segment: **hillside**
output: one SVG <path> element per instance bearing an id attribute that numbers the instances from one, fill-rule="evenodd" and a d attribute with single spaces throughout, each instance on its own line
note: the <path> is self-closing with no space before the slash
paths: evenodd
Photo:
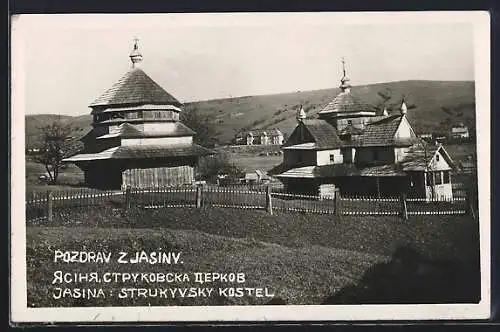
<path id="1" fill-rule="evenodd" d="M 378 93 L 382 92 L 392 97 L 388 102 L 388 107 L 396 109 L 404 94 L 409 108 L 408 117 L 417 132 L 448 132 L 453 125 L 463 123 L 473 129 L 475 128 L 475 98 L 474 81 L 401 81 L 395 82 L 356 86 L 352 88 L 352 93 L 366 102 L 373 105 L 379 105 L 382 100 Z M 302 104 L 310 117 L 314 117 L 320 109 L 335 97 L 340 89 L 325 89 L 310 91 L 300 91 L 292 93 L 255 96 L 248 96 L 187 103 L 185 108 L 196 108 L 202 113 L 212 118 L 219 134 L 218 140 L 223 144 L 230 142 L 236 133 L 244 129 L 263 128 L 278 128 L 285 133 L 290 133 L 296 125 L 295 116 L 296 110 Z M 28 146 L 36 143 L 40 134 L 37 129 L 40 125 L 56 119 L 58 115 L 28 115 L 26 119 L 26 134 Z M 90 114 L 75 117 L 61 116 L 63 122 L 70 121 L 81 130 L 75 131 L 75 137 L 84 134 L 90 127 L 91 118 Z"/>
<path id="2" fill-rule="evenodd" d="M 41 139 L 41 132 L 39 128 L 50 124 L 55 121 L 59 121 L 64 124 L 71 124 L 75 128 L 73 132 L 72 136 L 76 137 L 80 137 L 82 136 L 91 129 L 91 115 L 72 116 L 49 114 L 41 114 L 37 115 L 25 115 L 25 131 L 26 147 L 30 148 L 39 146 Z"/>
<path id="3" fill-rule="evenodd" d="M 378 92 L 390 93 L 389 107 L 397 108 L 404 94 L 408 104 L 416 106 L 408 111 L 408 117 L 417 132 L 449 131 L 451 126 L 461 122 L 473 128 L 475 123 L 475 97 L 474 82 L 409 81 L 403 81 L 352 87 L 352 93 L 367 103 L 374 105 L 379 104 L 382 99 L 378 96 Z M 197 107 L 202 113 L 213 116 L 220 133 L 219 140 L 225 144 L 232 139 L 237 132 L 243 129 L 262 128 L 278 128 L 285 133 L 290 133 L 296 125 L 295 115 L 298 108 L 302 103 L 309 117 L 313 117 L 340 92 L 339 88 L 272 95 L 254 96 L 215 100 L 193 103 L 186 106 Z"/>

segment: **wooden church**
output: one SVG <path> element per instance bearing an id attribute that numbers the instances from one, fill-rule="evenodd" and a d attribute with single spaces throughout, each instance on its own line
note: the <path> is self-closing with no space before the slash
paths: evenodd
<path id="1" fill-rule="evenodd" d="M 192 142 L 195 132 L 179 121 L 182 104 L 150 78 L 140 67 L 143 58 L 138 47 L 138 43 L 136 39 L 130 57 L 131 69 L 89 106 L 93 117 L 92 128 L 81 140 L 85 146 L 80 153 L 63 160 L 65 162 L 72 162 L 84 171 L 86 184 L 91 187 L 106 189 L 160 187 L 194 183 L 194 168 L 199 157 L 214 152 Z"/>
<path id="2" fill-rule="evenodd" d="M 340 86 L 341 92 L 319 112 L 318 118 L 308 119 L 303 109 L 298 112 L 297 117 L 298 124 L 282 148 L 284 153 L 283 163 L 270 172 L 282 181 L 289 192 L 314 195 L 329 196 L 337 189 L 343 194 L 381 197 L 396 196 L 403 192 L 412 197 L 443 200 L 452 199 L 451 173 L 454 167 L 453 161 L 442 145 L 429 145 L 417 137 L 407 117 L 407 107 L 403 99 L 399 111 L 389 115 L 385 108 L 381 113 L 354 96 L 351 92 L 350 81 L 346 73 L 344 60 L 343 65 L 343 75 Z"/>

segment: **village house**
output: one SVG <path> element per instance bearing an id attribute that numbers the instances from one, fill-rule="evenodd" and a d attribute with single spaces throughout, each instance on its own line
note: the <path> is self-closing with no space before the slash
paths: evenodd
<path id="1" fill-rule="evenodd" d="M 85 184 L 91 187 L 113 189 L 128 187 L 139 188 L 190 184 L 194 182 L 194 168 L 200 155 L 212 154 L 212 151 L 193 143 L 193 136 L 195 132 L 178 120 L 182 104 L 152 80 L 140 67 L 143 58 L 139 51 L 136 39 L 130 57 L 132 68 L 108 90 L 90 105 L 93 118 L 92 129 L 81 139 L 84 146 L 81 152 L 62 161 L 75 163 L 85 173 Z"/>
<path id="2" fill-rule="evenodd" d="M 467 127 L 462 123 L 457 126 L 452 127 L 451 130 L 451 137 L 454 139 L 469 139 L 470 136 L 469 133 L 468 127 Z"/>
<path id="3" fill-rule="evenodd" d="M 427 141 L 431 141 L 433 137 L 434 136 L 430 133 L 424 133 L 417 136 L 422 139 Z"/>
<path id="4" fill-rule="evenodd" d="M 255 129 L 237 134 L 235 138 L 236 145 L 282 145 L 284 140 L 283 133 L 279 129 L 275 128 L 276 129 L 265 129 L 267 130 L 259 129 Z"/>
<path id="5" fill-rule="evenodd" d="M 319 118 L 309 120 L 303 108 L 297 114 L 298 124 L 282 148 L 284 152 L 283 163 L 271 171 L 284 185 L 288 192 L 325 196 L 331 196 L 337 188 L 341 194 L 383 197 L 392 197 L 405 193 L 410 197 L 418 197 L 430 199 L 447 200 L 452 198 L 451 173 L 454 166 L 450 157 L 442 145 L 429 145 L 417 137 L 407 118 L 407 109 L 404 99 L 397 114 L 388 114 L 387 109 L 380 113 L 351 94 L 351 85 L 344 66 L 340 87 L 342 91 L 319 112 Z"/>
<path id="6" fill-rule="evenodd" d="M 268 183 L 270 182 L 270 178 L 266 173 L 261 170 L 253 170 L 255 171 L 245 173 L 245 177 L 241 181 L 247 184 L 259 184 Z"/>

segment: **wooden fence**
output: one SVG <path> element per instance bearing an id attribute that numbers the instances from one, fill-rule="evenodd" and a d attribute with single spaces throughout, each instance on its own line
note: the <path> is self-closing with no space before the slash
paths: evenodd
<path id="1" fill-rule="evenodd" d="M 53 215 L 55 211 L 71 208 L 92 207 L 104 205 L 122 209 L 137 207 L 147 209 L 177 207 L 190 208 L 213 207 L 265 210 L 271 214 L 275 211 L 288 211 L 308 213 L 344 215 L 388 215 L 401 216 L 404 220 L 413 215 L 457 215 L 471 213 L 475 219 L 475 205 L 468 196 L 455 198 L 447 201 L 430 200 L 418 198 L 407 198 L 403 195 L 391 198 L 357 197 L 342 197 L 338 191 L 327 197 L 291 194 L 276 190 L 269 186 L 234 186 L 230 187 L 208 186 L 198 186 L 168 187 L 143 189 L 129 189 L 122 191 L 103 191 L 88 189 L 65 191 L 48 191 L 44 193 L 32 193 L 26 195 L 26 220 L 31 221 L 45 219 L 49 222 L 53 220 Z"/>

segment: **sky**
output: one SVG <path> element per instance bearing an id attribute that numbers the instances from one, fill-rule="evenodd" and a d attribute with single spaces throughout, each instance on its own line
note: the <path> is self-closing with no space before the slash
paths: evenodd
<path id="1" fill-rule="evenodd" d="M 374 83 L 407 80 L 474 80 L 474 27 L 459 15 L 435 16 L 409 15 L 360 15 L 336 13 L 260 14 L 235 14 L 89 15 L 23 15 L 14 20 L 13 39 L 20 46 L 13 59 L 13 70 L 24 73 L 25 114 L 51 114 L 80 115 L 89 113 L 88 105 L 130 69 L 129 55 L 135 38 L 139 38 L 139 48 L 144 58 L 141 66 L 147 74 L 179 100 L 183 102 L 252 95 L 311 90 L 337 87 L 342 73 L 341 57 L 345 58 L 348 74 L 354 86 Z"/>

